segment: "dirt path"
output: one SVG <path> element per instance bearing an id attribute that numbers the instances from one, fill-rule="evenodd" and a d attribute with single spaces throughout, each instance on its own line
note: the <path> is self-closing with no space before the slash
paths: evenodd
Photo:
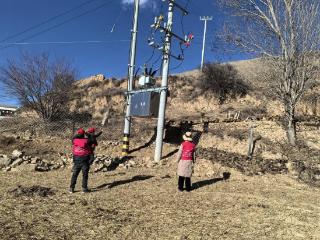
<path id="1" fill-rule="evenodd" d="M 176 191 L 176 178 L 173 167 L 160 166 L 150 169 L 133 169 L 103 173 L 91 174 L 90 185 L 94 191 L 88 194 L 77 193 L 70 195 L 67 191 L 70 175 L 70 170 L 57 171 L 46 173 L 0 173 L 1 186 L 0 207 L 0 239 L 78 239 L 224 239 L 320 239 L 320 190 L 297 182 L 284 175 L 271 175 L 250 177 L 244 176 L 232 170 L 230 180 L 224 181 L 219 178 L 207 179 L 193 177 L 193 182 L 196 189 L 189 193 Z M 37 185 L 51 188 L 56 194 L 48 197 L 33 196 L 17 196 L 11 193 L 18 185 L 29 187 Z"/>

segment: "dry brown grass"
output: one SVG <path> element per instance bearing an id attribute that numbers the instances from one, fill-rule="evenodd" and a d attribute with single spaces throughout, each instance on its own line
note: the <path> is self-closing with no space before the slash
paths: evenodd
<path id="1" fill-rule="evenodd" d="M 78 192 L 71 195 L 67 192 L 70 174 L 68 170 L 45 173 L 22 174 L 14 173 L 0 173 L 1 182 L 0 211 L 0 238 L 4 240 L 25 239 L 180 239 L 319 239 L 320 235 L 319 218 L 320 211 L 319 204 L 319 190 L 296 182 L 283 175 L 254 177 L 246 177 L 232 170 L 231 177 L 228 181 L 222 181 L 218 178 L 207 179 L 194 177 L 193 181 L 198 188 L 189 193 L 178 193 L 176 187 L 175 164 L 150 169 L 132 169 L 126 172 L 118 171 L 107 173 L 94 174 L 90 176 L 90 185 L 95 191 L 85 195 Z M 19 185 L 29 187 L 37 185 L 51 188 L 56 194 L 47 197 L 33 196 L 16 196 L 9 192 Z"/>

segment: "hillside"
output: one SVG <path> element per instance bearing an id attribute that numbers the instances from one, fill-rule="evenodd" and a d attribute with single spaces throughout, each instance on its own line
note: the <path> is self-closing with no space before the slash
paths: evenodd
<path id="1" fill-rule="evenodd" d="M 232 62 L 231 66 L 236 70 L 239 78 L 250 87 L 246 95 L 227 99 L 222 105 L 211 91 L 204 91 L 200 88 L 202 76 L 197 70 L 170 76 L 168 106 L 166 113 L 166 130 L 161 163 L 157 164 L 153 160 L 155 144 L 157 118 L 133 118 L 129 157 L 121 158 L 125 100 L 123 93 L 126 89 L 126 80 L 108 79 L 99 74 L 76 82 L 69 107 L 71 111 L 91 114 L 93 118 L 72 120 L 68 119 L 52 123 L 45 123 L 30 114 L 0 121 L 0 177 L 1 181 L 0 212 L 0 239 L 175 239 L 179 240 L 210 239 L 320 239 L 319 215 L 320 156 L 319 125 L 317 98 L 305 98 L 297 109 L 300 119 L 297 125 L 298 144 L 294 149 L 286 144 L 286 135 L 280 119 L 282 112 L 281 104 L 265 92 L 269 82 L 261 81 L 264 69 L 259 59 L 247 61 Z M 72 167 L 72 158 L 70 141 L 77 127 L 87 128 L 92 126 L 103 131 L 96 152 L 96 161 L 91 167 L 89 186 L 93 191 L 88 194 L 80 194 L 80 178 L 74 195 L 67 193 Z M 182 132 L 192 130 L 197 147 L 197 160 L 192 178 L 193 190 L 189 193 L 177 191 L 176 157 Z M 254 151 L 251 158 L 247 158 L 249 131 L 253 132 Z M 109 111 L 109 118 L 105 125 L 101 126 L 101 120 Z M 315 88 L 306 95 L 317 97 L 319 90 Z"/>
<path id="2" fill-rule="evenodd" d="M 196 70 L 174 75 L 169 77 L 169 88 L 170 94 L 168 100 L 168 106 L 166 114 L 168 118 L 178 118 L 191 117 L 199 118 L 201 114 L 216 118 L 223 118 L 230 114 L 240 111 L 241 118 L 254 117 L 272 117 L 282 115 L 283 110 L 280 102 L 268 96 L 268 81 L 263 77 L 266 71 L 260 59 L 254 59 L 232 62 L 229 63 L 238 73 L 240 79 L 251 88 L 244 97 L 239 97 L 235 99 L 230 99 L 222 105 L 218 103 L 216 98 L 209 94 L 199 94 L 199 81 L 201 81 L 201 73 Z M 101 119 L 106 110 L 110 108 L 119 115 L 123 114 L 125 102 L 123 92 L 126 92 L 126 80 L 107 79 L 102 75 L 97 75 L 84 79 L 80 80 L 76 83 L 74 93 L 73 100 L 71 104 L 71 110 L 86 111 L 92 113 L 95 118 Z M 315 115 L 320 109 L 314 96 L 320 89 L 315 89 L 311 92 L 307 93 L 297 110 L 298 115 Z M 158 79 L 156 84 L 160 85 L 162 79 Z"/>

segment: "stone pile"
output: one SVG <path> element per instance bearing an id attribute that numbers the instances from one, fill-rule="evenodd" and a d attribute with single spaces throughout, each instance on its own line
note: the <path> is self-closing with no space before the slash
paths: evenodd
<path id="1" fill-rule="evenodd" d="M 130 160 L 123 158 L 113 157 L 101 155 L 96 156 L 96 157 L 92 167 L 91 168 L 93 172 L 101 172 L 111 171 L 117 169 L 117 168 L 128 169 L 136 166 L 136 162 L 132 160 Z"/>
<path id="2" fill-rule="evenodd" d="M 0 168 L 4 171 L 48 171 L 57 169 L 64 168 L 69 162 L 67 158 L 63 156 L 59 156 L 58 161 L 51 161 L 37 157 L 28 156 L 23 153 L 23 152 L 18 150 L 14 150 L 11 155 L 12 156 L 4 155 L 0 155 Z"/>

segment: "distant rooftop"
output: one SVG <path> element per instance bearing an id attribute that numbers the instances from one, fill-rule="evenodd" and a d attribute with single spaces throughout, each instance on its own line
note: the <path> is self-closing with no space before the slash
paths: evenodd
<path id="1" fill-rule="evenodd" d="M 18 109 L 18 107 L 17 106 L 2 104 L 0 102 L 0 108 L 9 108 Z"/>

